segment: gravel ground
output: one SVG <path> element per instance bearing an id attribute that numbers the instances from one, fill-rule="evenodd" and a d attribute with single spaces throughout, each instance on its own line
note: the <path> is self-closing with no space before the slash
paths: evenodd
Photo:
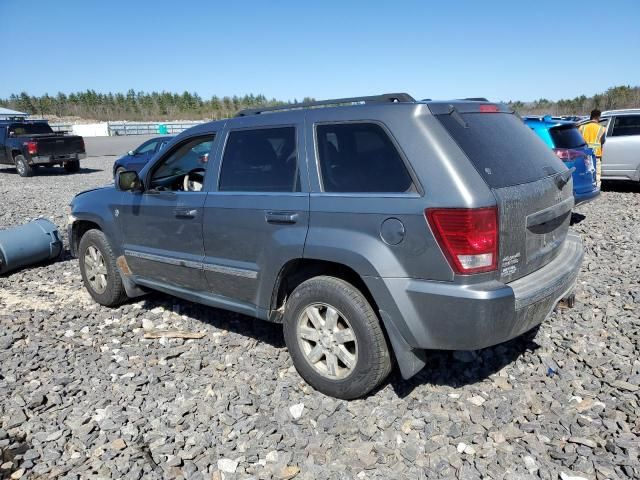
<path id="1" fill-rule="evenodd" d="M 285 348 L 279 326 L 155 294 L 117 309 L 106 309 L 92 302 L 82 285 L 77 263 L 67 255 L 54 264 L 36 266 L 0 278 L 0 478 L 112 478 L 265 479 L 384 478 L 611 479 L 640 477 L 639 358 L 640 324 L 640 187 L 631 185 L 608 185 L 598 201 L 576 209 L 586 217 L 573 227 L 583 235 L 586 253 L 574 310 L 557 310 L 537 332 L 480 352 L 432 352 L 427 367 L 408 383 L 397 374 L 366 399 L 348 402 L 327 398 L 308 387 L 295 372 Z M 10 169 L 0 170 L 0 226 L 16 225 L 42 215 L 64 226 L 64 208 L 76 191 L 109 182 L 112 158 L 88 158 L 81 173 L 69 176 L 54 168 L 23 180 Z M 144 339 L 144 329 L 160 327 L 206 333 L 200 340 Z"/>

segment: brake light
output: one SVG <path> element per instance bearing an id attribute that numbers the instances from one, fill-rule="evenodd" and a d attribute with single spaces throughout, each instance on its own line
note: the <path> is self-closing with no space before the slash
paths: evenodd
<path id="1" fill-rule="evenodd" d="M 27 142 L 24 144 L 27 148 L 29 155 L 33 155 L 37 154 L 37 143 L 32 141 L 28 142 Z"/>
<path id="2" fill-rule="evenodd" d="M 425 216 L 441 248 L 455 272 L 461 274 L 468 274 L 492 271 L 497 269 L 498 243 L 498 216 L 496 207 L 468 209 L 425 209 Z"/>
<path id="3" fill-rule="evenodd" d="M 483 104 L 479 106 L 479 111 L 482 113 L 498 113 L 499 111 L 498 106 L 496 105 L 487 104 Z"/>
<path id="4" fill-rule="evenodd" d="M 563 148 L 554 148 L 553 150 L 556 155 L 564 162 L 574 162 L 578 158 L 585 156 L 585 154 L 579 150 Z"/>
<path id="5" fill-rule="evenodd" d="M 83 138 L 81 137 L 80 139 L 81 149 L 84 153 L 85 149 L 85 143 Z"/>

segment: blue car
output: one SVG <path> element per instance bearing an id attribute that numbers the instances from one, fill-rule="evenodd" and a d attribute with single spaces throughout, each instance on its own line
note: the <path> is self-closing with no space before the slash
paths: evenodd
<path id="1" fill-rule="evenodd" d="M 144 142 L 134 150 L 121 157 L 114 163 L 113 170 L 114 177 L 118 172 L 125 171 L 134 171 L 139 172 L 155 154 L 163 150 L 168 143 L 175 137 L 172 136 L 163 136 L 153 138 Z"/>
<path id="2" fill-rule="evenodd" d="M 554 152 L 564 163 L 569 168 L 575 167 L 573 174 L 573 192 L 576 205 L 593 200 L 601 193 L 597 184 L 595 164 L 596 158 L 592 149 L 588 147 L 574 122 L 555 119 L 548 115 L 543 117 L 529 116 L 524 118 L 525 124 L 533 130 Z"/>

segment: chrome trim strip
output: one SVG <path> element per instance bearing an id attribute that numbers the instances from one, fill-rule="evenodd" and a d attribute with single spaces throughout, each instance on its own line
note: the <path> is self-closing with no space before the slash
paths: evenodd
<path id="1" fill-rule="evenodd" d="M 222 265 L 205 263 L 186 260 L 177 259 L 159 255 L 134 251 L 130 250 L 125 250 L 124 253 L 127 256 L 176 266 L 180 266 L 213 272 L 253 279 L 256 279 L 258 275 L 257 271 L 239 268 L 223 266 Z"/>
<path id="2" fill-rule="evenodd" d="M 229 267 L 216 264 L 212 264 L 202 263 L 203 267 L 205 271 L 207 271 L 237 276 L 247 278 L 253 279 L 257 278 L 258 273 L 257 271 L 238 268 L 233 267 Z"/>
<path id="3" fill-rule="evenodd" d="M 129 250 L 125 250 L 125 255 L 132 257 L 163 263 L 171 265 L 188 267 L 189 268 L 202 269 L 202 263 L 187 260 L 183 260 L 152 254 L 140 252 Z"/>

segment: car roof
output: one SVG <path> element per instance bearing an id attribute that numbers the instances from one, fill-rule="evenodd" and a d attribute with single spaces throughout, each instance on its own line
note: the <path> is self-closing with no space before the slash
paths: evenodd
<path id="1" fill-rule="evenodd" d="M 640 109 L 617 109 L 615 110 L 610 110 L 602 112 L 601 116 L 603 117 L 605 116 L 618 115 L 622 114 L 627 115 L 631 114 L 632 115 L 640 115 Z"/>
<path id="2" fill-rule="evenodd" d="M 237 123 L 243 123 L 243 119 L 259 117 L 265 115 L 271 118 L 282 118 L 282 122 L 289 122 L 302 116 L 311 109 L 321 107 L 330 111 L 337 110 L 373 108 L 379 109 L 409 107 L 415 107 L 421 105 L 428 105 L 432 114 L 450 113 L 453 107 L 461 113 L 475 112 L 482 111 L 482 106 L 491 105 L 495 112 L 512 113 L 514 111 L 504 104 L 490 101 L 483 97 L 479 97 L 445 100 L 417 100 L 405 93 L 392 93 L 372 96 L 357 97 L 288 104 L 270 107 L 268 106 L 242 110 L 233 117 L 204 123 L 188 129 L 189 136 L 205 134 L 215 130 L 222 129 L 228 123 L 232 126 Z"/>
<path id="3" fill-rule="evenodd" d="M 41 123 L 48 124 L 47 120 L 40 119 L 36 120 L 28 120 L 17 118 L 13 118 L 15 119 L 0 119 L 0 124 L 39 124 Z"/>

